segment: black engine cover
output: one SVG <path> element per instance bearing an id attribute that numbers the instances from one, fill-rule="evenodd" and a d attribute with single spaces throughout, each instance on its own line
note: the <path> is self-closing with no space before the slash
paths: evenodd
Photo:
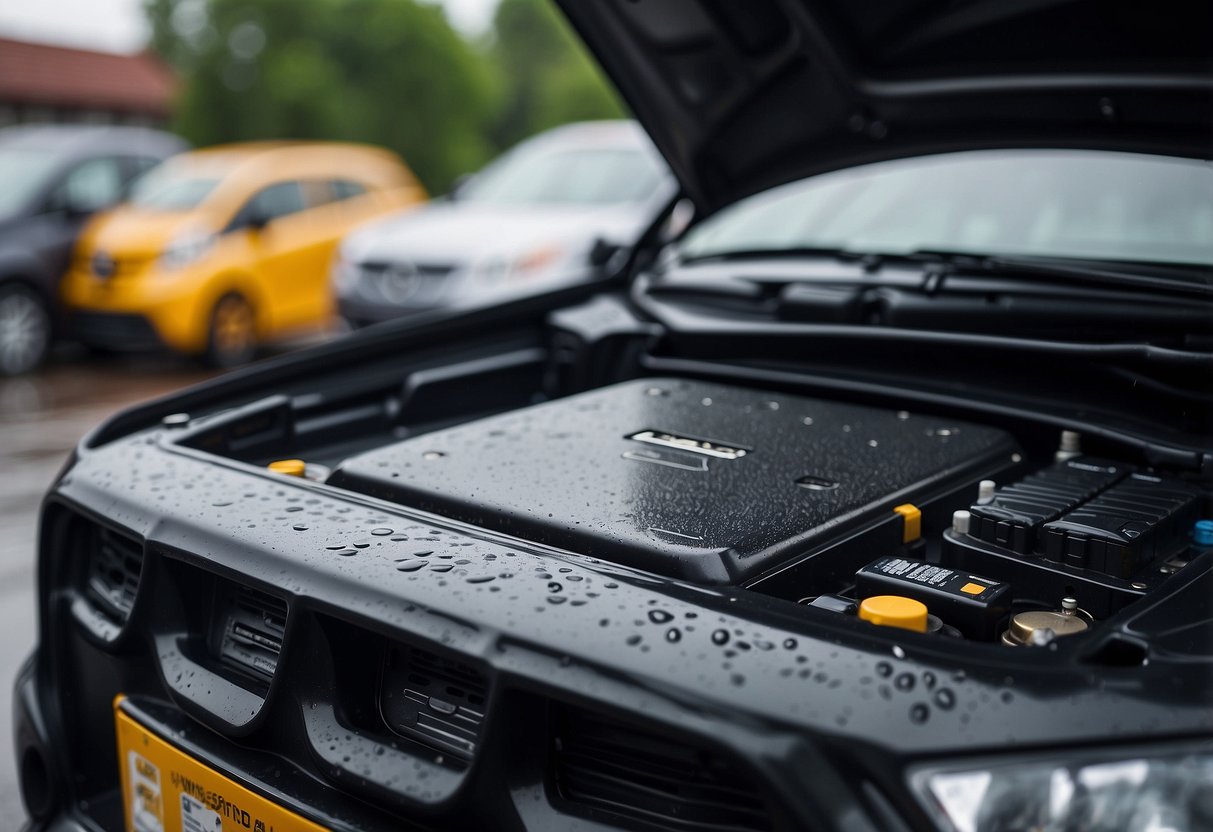
<path id="1" fill-rule="evenodd" d="M 346 460 L 330 478 L 330 483 L 509 534 L 658 573 L 716 584 L 742 582 L 795 556 L 818 551 L 896 506 L 966 482 L 1004 462 L 1015 449 L 1010 436 L 998 429 L 932 417 L 694 381 L 649 379 L 621 384 L 408 439 Z"/>

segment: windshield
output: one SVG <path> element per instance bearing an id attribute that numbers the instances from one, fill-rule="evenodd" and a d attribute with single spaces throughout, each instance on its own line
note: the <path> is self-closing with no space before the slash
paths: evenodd
<path id="1" fill-rule="evenodd" d="M 219 183 L 220 179 L 209 172 L 204 174 L 194 166 L 182 164 L 177 161 L 170 161 L 154 167 L 141 176 L 133 185 L 131 199 L 134 204 L 145 209 L 159 211 L 187 211 L 199 206 Z"/>
<path id="2" fill-rule="evenodd" d="M 603 205 L 641 202 L 651 196 L 660 182 L 661 175 L 657 160 L 637 148 L 600 148 L 572 149 L 527 148 L 511 153 L 475 177 L 459 194 L 460 201 L 502 204 L 566 204 Z"/>
<path id="3" fill-rule="evenodd" d="M 1208 162 L 1109 152 L 1073 151 L 975 151 L 873 164 L 810 178 L 749 198 L 704 221 L 688 233 L 680 250 L 687 258 L 742 252 L 826 248 L 895 254 L 934 250 L 964 253 L 1213 264 L 1213 166 Z"/>
<path id="4" fill-rule="evenodd" d="M 26 208 L 44 187 L 49 177 L 61 162 L 61 157 L 51 152 L 33 149 L 0 148 L 0 189 L 0 218 L 7 218 L 16 215 Z"/>

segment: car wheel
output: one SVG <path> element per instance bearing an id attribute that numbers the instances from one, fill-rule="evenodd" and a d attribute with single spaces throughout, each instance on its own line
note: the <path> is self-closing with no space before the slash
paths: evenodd
<path id="1" fill-rule="evenodd" d="M 37 367 L 45 358 L 51 340 L 51 320 L 46 304 L 34 291 L 21 284 L 8 284 L 0 288 L 0 375 L 15 375 L 27 372 Z"/>
<path id="2" fill-rule="evenodd" d="M 216 304 L 212 312 L 205 361 L 211 367 L 226 368 L 238 366 L 253 359 L 257 348 L 256 322 L 253 306 L 239 294 L 230 294 L 221 298 Z"/>

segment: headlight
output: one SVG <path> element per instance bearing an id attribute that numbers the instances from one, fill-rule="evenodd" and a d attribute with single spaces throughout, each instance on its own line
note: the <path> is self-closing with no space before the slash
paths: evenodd
<path id="1" fill-rule="evenodd" d="M 1190 832 L 1213 829 L 1213 747 L 1205 745 L 1135 756 L 1124 753 L 1077 755 L 1072 759 L 1042 758 L 1032 762 L 997 763 L 964 769 L 925 768 L 910 775 L 918 797 L 941 828 L 958 832 L 1072 832 L 1119 832 L 1130 829 L 1145 832 Z"/>
<path id="2" fill-rule="evenodd" d="M 546 245 L 534 248 L 514 260 L 511 271 L 513 275 L 523 279 L 529 278 L 553 266 L 560 261 L 564 253 L 560 247 L 552 245 Z"/>
<path id="3" fill-rule="evenodd" d="M 210 251 L 217 239 L 217 235 L 213 233 L 203 233 L 195 232 L 182 235 L 174 240 L 161 254 L 159 262 L 166 267 L 174 268 L 186 265 L 200 258 Z"/>
<path id="4" fill-rule="evenodd" d="M 565 254 L 563 249 L 554 245 L 542 245 L 531 249 L 511 259 L 496 257 L 483 261 L 476 267 L 475 274 L 482 284 L 494 285 L 509 281 L 522 281 L 534 278 L 561 261 Z"/>

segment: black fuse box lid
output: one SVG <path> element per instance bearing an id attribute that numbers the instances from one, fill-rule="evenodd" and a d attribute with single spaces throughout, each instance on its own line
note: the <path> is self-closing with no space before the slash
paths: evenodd
<path id="1" fill-rule="evenodd" d="M 353 457 L 341 464 L 328 481 L 335 485 L 604 560 L 704 583 L 736 583 L 752 577 L 792 557 L 819 551 L 899 504 L 972 481 L 1006 464 L 1016 445 L 999 429 L 953 420 L 689 380 L 650 379 L 623 383 L 412 438 Z"/>

